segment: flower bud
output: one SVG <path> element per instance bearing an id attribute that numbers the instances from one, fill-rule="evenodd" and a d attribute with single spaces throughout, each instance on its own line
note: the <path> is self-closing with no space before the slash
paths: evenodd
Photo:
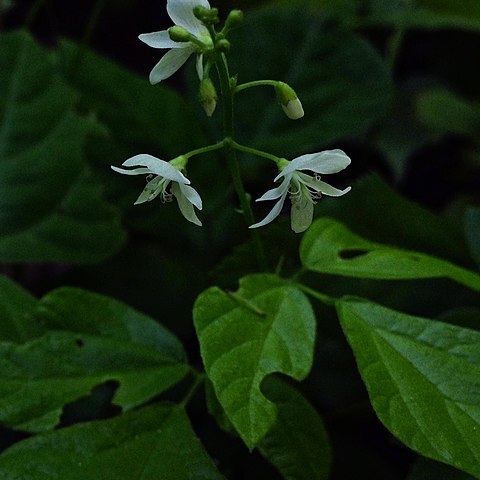
<path id="1" fill-rule="evenodd" d="M 243 17 L 244 19 L 243 13 L 241 10 L 235 9 L 230 12 L 225 22 L 225 29 L 229 31 L 239 27 L 243 22 Z"/>
<path id="2" fill-rule="evenodd" d="M 283 82 L 278 82 L 275 87 L 276 94 L 279 101 L 284 111 L 288 118 L 295 120 L 300 118 L 304 116 L 304 112 L 303 107 L 296 93 L 290 86 Z"/>
<path id="3" fill-rule="evenodd" d="M 213 25 L 219 23 L 218 10 L 217 8 L 209 8 L 201 6 L 196 6 L 193 10 L 194 16 L 199 20 L 206 25 Z"/>
<path id="4" fill-rule="evenodd" d="M 176 25 L 169 28 L 168 31 L 171 40 L 175 41 L 176 42 L 189 42 L 191 38 L 191 34 L 184 28 L 180 26 Z"/>
<path id="5" fill-rule="evenodd" d="M 230 49 L 231 45 L 229 41 L 226 39 L 221 39 L 217 41 L 215 45 L 217 50 L 221 52 L 226 52 Z"/>
<path id="6" fill-rule="evenodd" d="M 211 117 L 214 112 L 215 111 L 218 97 L 215 87 L 213 83 L 209 77 L 205 77 L 200 83 L 199 92 L 199 96 L 200 102 L 207 116 Z"/>

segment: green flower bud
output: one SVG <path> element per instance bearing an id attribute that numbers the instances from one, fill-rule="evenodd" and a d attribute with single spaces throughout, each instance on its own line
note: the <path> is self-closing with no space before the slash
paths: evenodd
<path id="1" fill-rule="evenodd" d="M 217 41 L 215 45 L 217 50 L 221 52 L 226 52 L 230 49 L 231 45 L 229 41 L 226 39 L 221 39 Z"/>
<path id="2" fill-rule="evenodd" d="M 288 118 L 295 120 L 300 118 L 304 116 L 304 112 L 303 107 L 295 91 L 287 84 L 283 82 L 278 82 L 275 87 L 276 94 L 279 101 L 284 111 Z"/>
<path id="3" fill-rule="evenodd" d="M 211 117 L 214 112 L 216 108 L 218 98 L 216 90 L 214 85 L 210 78 L 206 77 L 200 82 L 199 93 L 199 99 L 202 106 L 207 116 Z"/>
<path id="4" fill-rule="evenodd" d="M 175 41 L 176 42 L 189 42 L 191 38 L 191 34 L 184 28 L 180 26 L 176 25 L 169 28 L 168 31 L 171 40 Z"/>
<path id="5" fill-rule="evenodd" d="M 192 10 L 196 18 L 206 25 L 213 25 L 219 23 L 218 10 L 217 8 L 208 8 L 201 6 L 197 6 Z"/>
<path id="6" fill-rule="evenodd" d="M 242 11 L 237 9 L 236 10 L 232 10 L 229 14 L 225 22 L 225 26 L 226 30 L 232 30 L 239 27 L 243 22 L 244 16 Z"/>

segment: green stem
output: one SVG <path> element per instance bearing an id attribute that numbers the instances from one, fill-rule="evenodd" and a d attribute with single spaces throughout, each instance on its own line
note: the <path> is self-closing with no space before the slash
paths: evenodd
<path id="1" fill-rule="evenodd" d="M 393 76 L 396 65 L 405 34 L 405 30 L 402 26 L 393 32 L 388 42 L 386 56 L 386 62 L 390 72 L 392 76 Z"/>
<path id="2" fill-rule="evenodd" d="M 227 142 L 225 138 L 224 140 L 218 142 L 214 144 L 196 149 L 182 155 L 188 159 L 194 156 L 213 151 L 223 148 Z"/>
<path id="3" fill-rule="evenodd" d="M 198 388 L 205 380 L 205 374 L 201 373 L 194 372 L 196 376 L 194 381 L 192 385 L 185 396 L 179 404 L 180 407 L 185 408 L 185 407 L 191 400 L 196 392 Z"/>
<path id="4" fill-rule="evenodd" d="M 254 148 L 242 145 L 234 141 L 231 142 L 232 147 L 236 149 L 237 150 L 257 156 L 269 159 L 276 163 L 278 165 L 283 159 L 274 155 L 255 149 Z"/>
<path id="5" fill-rule="evenodd" d="M 329 296 L 316 291 L 307 286 L 303 284 L 294 282 L 294 285 L 308 295 L 318 300 L 327 305 L 331 306 L 335 306 L 335 303 L 336 299 Z"/>
<path id="6" fill-rule="evenodd" d="M 33 23 L 35 20 L 37 15 L 46 2 L 46 0 L 36 0 L 36 1 L 30 9 L 24 25 L 24 28 L 28 29 Z"/>
<path id="7" fill-rule="evenodd" d="M 278 83 L 278 81 L 270 80 L 257 80 L 259 81 L 246 82 L 248 83 L 241 84 L 236 86 L 233 93 L 235 94 L 243 90 L 245 90 L 249 88 L 260 86 L 270 86 L 275 87 Z"/>
<path id="8" fill-rule="evenodd" d="M 238 196 L 246 223 L 250 225 L 255 223 L 253 212 L 246 192 L 242 180 L 239 165 L 237 160 L 235 148 L 233 147 L 234 139 L 234 117 L 233 90 L 229 73 L 227 61 L 225 55 L 221 54 L 220 58 L 216 61 L 216 66 L 221 87 L 223 111 L 225 143 L 226 160 L 233 181 L 234 187 Z M 259 266 L 264 270 L 268 270 L 264 249 L 258 232 L 253 229 L 252 233 Z"/>

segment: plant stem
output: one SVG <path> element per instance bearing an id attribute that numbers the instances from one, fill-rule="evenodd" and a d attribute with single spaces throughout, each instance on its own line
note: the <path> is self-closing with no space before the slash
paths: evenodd
<path id="1" fill-rule="evenodd" d="M 226 158 L 235 189 L 239 198 L 242 210 L 247 224 L 251 225 L 255 223 L 254 217 L 247 194 L 244 187 L 234 146 L 234 120 L 233 89 L 230 78 L 227 61 L 225 55 L 221 54 L 220 58 L 216 61 L 216 66 L 221 87 L 223 111 Z M 268 270 L 264 249 L 258 231 L 252 231 L 253 239 L 259 265 L 262 270 Z"/>
<path id="2" fill-rule="evenodd" d="M 242 145 L 234 141 L 231 142 L 232 147 L 240 151 L 271 160 L 277 164 L 277 166 L 282 159 L 281 158 L 271 154 L 255 149 L 254 148 Z"/>
<path id="3" fill-rule="evenodd" d="M 335 306 L 335 303 L 336 299 L 329 296 L 316 291 L 307 286 L 303 284 L 294 282 L 294 285 L 305 293 L 327 305 L 331 306 Z"/>
<path id="4" fill-rule="evenodd" d="M 188 158 L 205 153 L 223 148 L 227 142 L 226 142 L 225 138 L 224 140 L 218 142 L 214 144 L 196 149 L 182 155 L 185 157 Z"/>
<path id="5" fill-rule="evenodd" d="M 278 81 L 270 80 L 257 80 L 259 81 L 254 81 L 242 84 L 236 86 L 233 93 L 235 94 L 243 90 L 254 87 L 261 86 L 270 86 L 274 87 L 277 85 Z"/>
<path id="6" fill-rule="evenodd" d="M 185 396 L 179 404 L 180 407 L 184 408 L 190 401 L 193 397 L 197 390 L 200 385 L 204 382 L 205 378 L 205 374 L 201 373 L 194 372 L 196 376 L 194 382 L 193 382 L 191 387 Z"/>

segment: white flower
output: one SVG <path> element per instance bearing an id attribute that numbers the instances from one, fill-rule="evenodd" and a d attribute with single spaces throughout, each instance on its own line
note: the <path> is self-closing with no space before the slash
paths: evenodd
<path id="1" fill-rule="evenodd" d="M 150 81 L 152 85 L 158 83 L 174 74 L 188 59 L 193 53 L 197 53 L 197 71 L 200 81 L 203 77 L 203 55 L 199 51 L 198 46 L 191 42 L 176 42 L 171 39 L 168 30 L 139 35 L 139 39 L 151 47 L 162 49 L 170 49 L 155 66 L 150 74 Z M 212 42 L 207 28 L 194 16 L 193 9 L 198 6 L 202 6 L 206 8 L 210 8 L 209 0 L 167 0 L 167 12 L 175 24 L 183 28 L 201 42 L 208 44 Z"/>
<path id="2" fill-rule="evenodd" d="M 181 212 L 187 220 L 197 225 L 202 226 L 201 222 L 197 217 L 193 207 L 194 206 L 201 210 L 202 208 L 202 201 L 197 191 L 193 188 L 189 186 L 190 182 L 179 170 L 184 167 L 185 161 L 184 157 L 179 157 L 170 163 L 147 154 L 140 154 L 126 160 L 122 166 L 132 167 L 137 166 L 141 168 L 127 170 L 112 166 L 111 167 L 114 171 L 128 175 L 136 175 L 147 174 L 147 184 L 143 191 L 135 202 L 135 205 L 150 201 L 160 195 L 163 202 L 171 202 L 175 196 Z M 171 183 L 171 189 L 168 189 Z"/>
<path id="3" fill-rule="evenodd" d="M 285 166 L 273 181 L 276 181 L 283 178 L 281 185 L 268 191 L 256 201 L 274 200 L 279 199 L 270 212 L 262 221 L 248 227 L 255 228 L 263 226 L 273 221 L 280 214 L 288 193 L 292 202 L 291 219 L 292 230 L 297 233 L 305 231 L 312 224 L 314 205 L 322 194 L 329 196 L 342 196 L 350 191 L 351 187 L 339 190 L 320 180 L 320 174 L 329 174 L 336 173 L 346 168 L 351 162 L 350 158 L 341 150 L 332 150 L 300 156 L 289 162 L 285 160 Z M 307 175 L 301 170 L 309 170 L 313 172 L 314 176 Z"/>

